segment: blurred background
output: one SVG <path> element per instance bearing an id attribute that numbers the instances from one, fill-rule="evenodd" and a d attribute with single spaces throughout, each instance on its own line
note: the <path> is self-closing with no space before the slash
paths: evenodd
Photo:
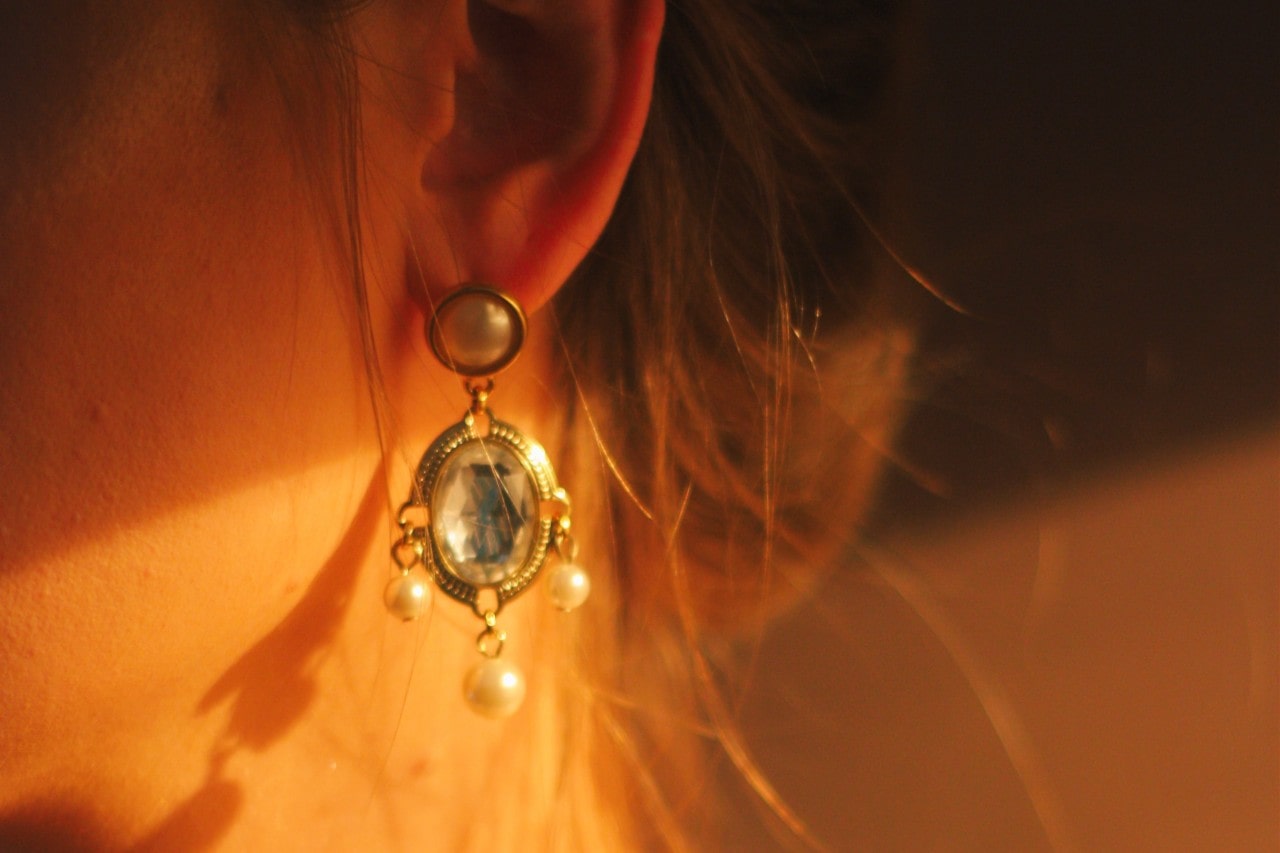
<path id="1" fill-rule="evenodd" d="M 884 178 L 876 213 L 892 245 L 961 311 L 936 303 L 927 312 L 917 401 L 862 547 L 813 599 L 770 627 L 740 665 L 751 685 L 741 705 L 741 726 L 769 781 L 823 843 L 835 850 L 1280 850 L 1280 711 L 1277 706 L 1280 590 L 1280 175 L 1276 61 L 1280 17 L 1275 3 L 917 2 L 902 5 L 893 77 L 879 134 Z M 794 846 L 727 765 L 723 777 L 739 794 L 730 807 L 728 850 L 773 850 Z"/>

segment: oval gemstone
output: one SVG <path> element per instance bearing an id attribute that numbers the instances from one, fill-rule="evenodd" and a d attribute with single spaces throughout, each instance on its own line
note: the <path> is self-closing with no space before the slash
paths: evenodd
<path id="1" fill-rule="evenodd" d="M 433 497 L 431 522 L 436 542 L 448 570 L 467 582 L 477 585 L 499 584 L 523 565 L 535 544 L 538 508 L 538 498 L 533 480 L 513 451 L 503 445 L 476 439 L 459 447 L 442 466 Z"/>

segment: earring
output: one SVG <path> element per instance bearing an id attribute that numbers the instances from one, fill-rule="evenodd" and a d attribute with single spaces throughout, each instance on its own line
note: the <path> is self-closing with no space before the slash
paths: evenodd
<path id="1" fill-rule="evenodd" d="M 472 402 L 460 422 L 439 435 L 425 451 L 418 466 L 409 498 L 400 508 L 397 519 L 402 534 L 391 550 L 397 573 L 385 590 L 385 603 L 391 614 L 410 621 L 426 608 L 428 592 L 419 564 L 444 593 L 469 607 L 485 623 L 475 642 L 482 659 L 464 680 L 464 696 L 475 711 L 489 717 L 506 717 L 517 710 L 525 695 L 525 679 L 516 665 L 500 658 L 507 636 L 497 625 L 502 606 L 529 587 L 554 553 L 560 560 L 549 577 L 548 592 L 554 605 L 568 612 L 583 603 L 591 589 L 588 574 L 576 564 L 576 546 L 570 532 L 570 498 L 559 485 L 543 447 L 516 428 L 494 417 L 488 406 L 495 376 L 515 360 L 524 342 L 527 320 L 519 304 L 508 294 L 486 285 L 464 285 L 439 303 L 425 330 L 434 355 L 461 378 Z"/>

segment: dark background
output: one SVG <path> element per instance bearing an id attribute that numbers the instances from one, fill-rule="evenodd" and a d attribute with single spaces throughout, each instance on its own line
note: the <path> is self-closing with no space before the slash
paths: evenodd
<path id="1" fill-rule="evenodd" d="M 1252 437 L 1275 434 L 1280 396 L 1280 265 L 1278 259 L 1277 7 L 1274 3 L 922 2 L 903 7 L 896 69 L 880 134 L 885 165 L 879 212 L 893 246 L 964 312 L 930 307 L 922 345 L 920 401 L 905 425 L 900 450 L 906 467 L 892 469 L 862 549 L 816 595 L 765 634 L 740 718 L 767 776 L 819 837 L 836 850 L 1274 849 L 1280 830 L 1275 657 L 1280 564 L 1280 454 Z M 768 850 L 783 846 L 746 793 L 732 803 L 726 849 Z M 1047 791 L 1008 753 L 1010 731 L 1025 733 Z M 1001 706 L 1022 714 L 1017 726 L 991 720 Z M 874 566 L 890 553 L 888 575 Z M 967 651 L 977 670 L 956 662 Z"/>
<path id="2" fill-rule="evenodd" d="M 933 383 L 906 430 L 903 445 L 912 461 L 946 481 L 954 491 L 932 510 L 948 515 L 986 497 L 1001 500 L 1021 486 L 1070 477 L 1275 418 L 1280 400 L 1280 179 L 1277 99 L 1280 16 L 1276 3 L 919 3 L 904 6 L 897 81 L 885 127 L 889 233 L 896 248 L 971 316 L 936 314 L 927 334 L 922 370 Z M 901 488 L 885 505 L 901 514 Z"/>

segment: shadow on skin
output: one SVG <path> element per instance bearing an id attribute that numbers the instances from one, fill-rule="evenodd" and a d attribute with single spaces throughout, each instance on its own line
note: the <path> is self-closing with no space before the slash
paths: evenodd
<path id="1" fill-rule="evenodd" d="M 204 785 L 177 808 L 135 847 L 139 850 L 198 850 L 212 847 L 225 835 L 241 809 L 244 797 L 240 787 L 223 776 L 226 763 L 239 749 L 261 752 L 286 735 L 302 717 L 316 695 L 315 671 L 330 647 L 350 603 L 368 545 L 378 534 L 387 500 L 381 468 L 366 489 L 351 526 L 297 605 L 276 628 L 247 651 L 208 691 L 196 709 L 200 716 L 231 702 L 230 720 L 213 755 Z"/>
<path id="2" fill-rule="evenodd" d="M 97 829 L 94 815 L 61 807 L 36 807 L 0 818 L 0 851 L 47 851 L 51 853 L 67 853 L 102 850 L 109 846 Z"/>

